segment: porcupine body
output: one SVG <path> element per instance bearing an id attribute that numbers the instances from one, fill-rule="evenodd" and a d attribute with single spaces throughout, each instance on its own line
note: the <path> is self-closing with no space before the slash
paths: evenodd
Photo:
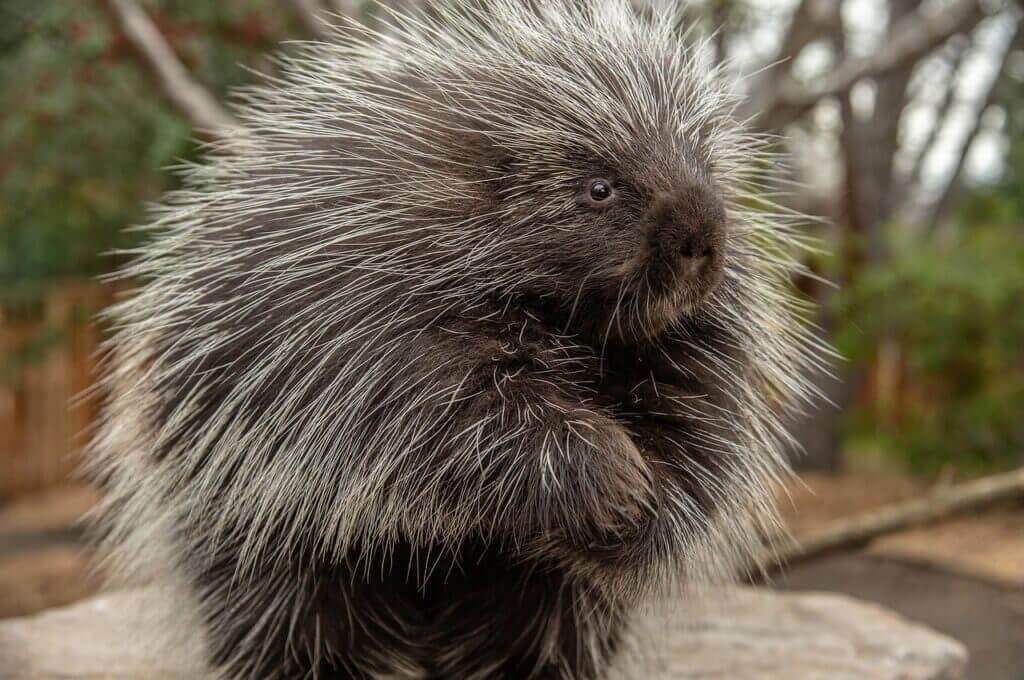
<path id="1" fill-rule="evenodd" d="M 651 590 L 724 578 L 757 551 L 773 517 L 770 484 L 784 469 L 776 411 L 800 398 L 808 346 L 785 291 L 791 236 L 784 217 L 748 210 L 764 147 L 737 124 L 723 77 L 678 40 L 670 17 L 636 18 L 626 2 L 501 2 L 438 9 L 433 18 L 401 19 L 387 38 L 347 36 L 336 44 L 310 44 L 282 61 L 280 78 L 242 93 L 236 109 L 247 133 L 213 150 L 207 163 L 187 170 L 185 187 L 167 197 L 151 225 L 157 232 L 126 273 L 145 284 L 111 313 L 116 330 L 105 384 L 111 396 L 96 447 L 107 542 L 119 571 L 147 578 L 173 577 L 185 584 L 204 624 L 211 666 L 229 678 L 599 678 L 605 674 L 631 610 Z"/>

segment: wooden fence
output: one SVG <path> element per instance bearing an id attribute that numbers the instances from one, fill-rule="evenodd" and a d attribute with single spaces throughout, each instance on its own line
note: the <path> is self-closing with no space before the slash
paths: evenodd
<path id="1" fill-rule="evenodd" d="M 99 284 L 74 282 L 51 290 L 34 313 L 6 314 L 0 309 L 0 470 L 0 499 L 46 487 L 69 478 L 79 464 L 81 451 L 98 411 L 98 400 L 95 396 L 76 400 L 93 383 L 97 350 L 102 333 L 93 320 L 95 313 L 114 300 L 114 287 Z"/>

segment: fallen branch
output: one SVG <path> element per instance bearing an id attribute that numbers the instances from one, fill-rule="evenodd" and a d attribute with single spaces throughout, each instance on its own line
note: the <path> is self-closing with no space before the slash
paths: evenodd
<path id="1" fill-rule="evenodd" d="M 165 95 L 186 116 L 200 135 L 215 138 L 228 138 L 242 127 L 206 88 L 194 79 L 178 58 L 169 44 L 142 8 L 132 0 L 104 0 L 104 4 L 116 25 L 154 75 Z"/>
<path id="2" fill-rule="evenodd" d="M 827 553 L 860 546 L 880 536 L 982 508 L 1014 498 L 1024 498 L 1024 467 L 1011 472 L 995 475 L 937 490 L 923 496 L 851 518 L 837 521 L 830 526 L 807 535 L 788 539 L 774 553 L 769 561 L 772 566 L 787 565 L 815 558 Z"/>

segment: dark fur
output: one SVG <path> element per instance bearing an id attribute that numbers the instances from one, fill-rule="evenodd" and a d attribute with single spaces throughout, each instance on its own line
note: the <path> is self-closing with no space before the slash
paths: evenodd
<path id="1" fill-rule="evenodd" d="M 322 560 L 303 551 L 294 551 L 285 562 L 266 566 L 251 576 L 251 587 L 227 599 L 218 596 L 208 599 L 206 615 L 211 623 L 211 661 L 226 664 L 248 636 L 258 636 L 265 645 L 266 654 L 248 660 L 244 677 L 269 677 L 370 678 L 411 668 L 433 680 L 472 677 L 518 680 L 525 678 L 594 678 L 616 648 L 620 608 L 594 593 L 583 600 L 562 570 L 524 562 L 478 542 L 461 546 L 458 560 L 397 542 L 378 563 L 368 567 L 365 554 L 356 547 L 340 562 Z M 198 588 L 217 593 L 234 588 L 237 553 L 222 548 L 213 560 L 203 555 L 198 561 L 203 570 L 196 573 Z M 554 658 L 542 657 L 534 643 L 545 625 L 559 621 Z M 604 656 L 595 660 L 579 650 L 580 638 L 599 637 Z M 282 595 L 302 616 L 263 617 L 282 604 Z M 331 652 L 317 659 L 310 655 L 310 649 L 327 649 Z M 495 650 L 501 650 L 502 661 L 496 666 Z M 428 569 L 425 577 L 413 576 L 419 569 Z"/>

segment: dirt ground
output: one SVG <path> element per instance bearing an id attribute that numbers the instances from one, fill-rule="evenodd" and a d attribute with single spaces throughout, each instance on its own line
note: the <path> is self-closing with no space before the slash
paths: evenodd
<path id="1" fill-rule="evenodd" d="M 66 485 L 17 500 L 0 508 L 0 618 L 26 615 L 47 608 L 70 603 L 88 596 L 98 589 L 100 581 L 90 567 L 90 561 L 79 519 L 95 503 L 96 493 L 86 485 Z"/>
<path id="2" fill-rule="evenodd" d="M 968 646 L 971 657 L 968 678 L 984 680 L 1024 680 L 1024 506 L 1011 506 L 881 538 L 860 551 L 828 557 L 792 567 L 773 576 L 772 585 L 781 589 L 832 591 L 879 603 L 958 639 Z M 68 485 L 0 507 L 0 618 L 23 615 L 83 598 L 96 591 L 100 580 L 89 570 L 84 535 L 75 520 L 95 502 L 95 493 L 86 486 Z M 836 520 L 923 493 L 929 486 L 918 480 L 880 476 L 848 474 L 836 477 L 809 475 L 781 493 L 787 523 L 796 535 L 821 528 Z"/>

